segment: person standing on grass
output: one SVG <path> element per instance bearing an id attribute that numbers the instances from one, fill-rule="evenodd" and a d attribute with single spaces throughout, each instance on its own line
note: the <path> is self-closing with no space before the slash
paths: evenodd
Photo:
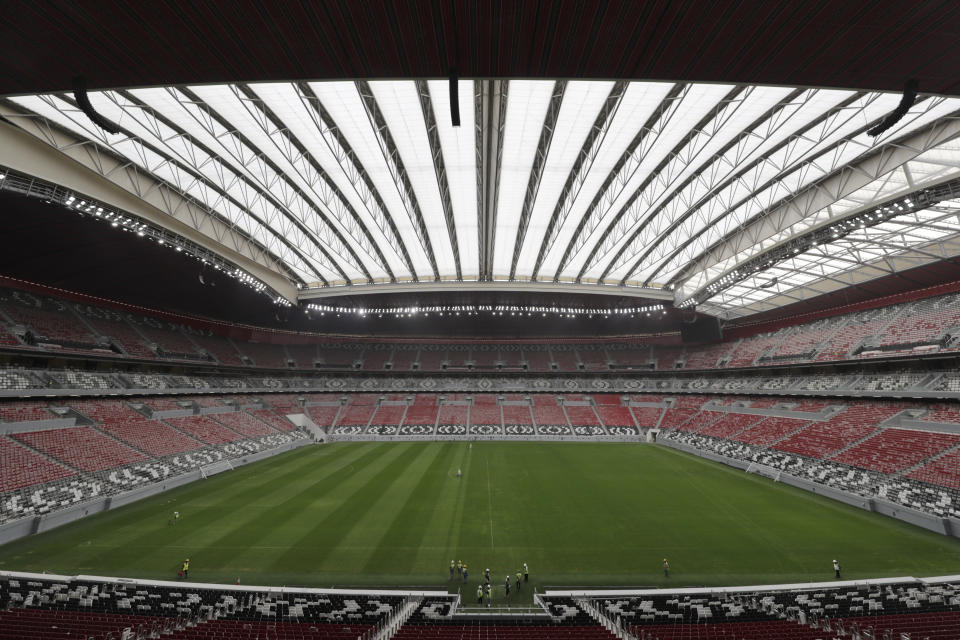
<path id="1" fill-rule="evenodd" d="M 518 593 L 521 587 L 521 572 L 517 570 L 516 575 L 516 586 Z"/>
<path id="2" fill-rule="evenodd" d="M 456 565 L 457 573 L 458 575 L 462 575 L 462 570 L 463 566 L 462 561 L 458 560 Z"/>
<path id="3" fill-rule="evenodd" d="M 449 580 L 453 581 L 452 580 L 454 575 L 455 565 L 455 561 L 451 559 L 450 563 L 449 572 L 450 575 Z"/>
<path id="4" fill-rule="evenodd" d="M 527 563 L 524 562 L 523 565 L 524 583 L 529 581 L 529 572 Z"/>
<path id="5" fill-rule="evenodd" d="M 488 608 L 490 607 L 491 597 L 491 585 L 489 581 L 484 585 L 484 590 Z"/>
<path id="6" fill-rule="evenodd" d="M 468 578 L 468 569 L 466 564 L 464 564 L 463 567 L 463 582 L 466 583 Z"/>
<path id="7" fill-rule="evenodd" d="M 667 578 L 669 577 L 669 564 L 667 558 L 663 558 L 663 567 L 664 577 Z"/>
<path id="8" fill-rule="evenodd" d="M 183 579 L 188 579 L 188 575 L 190 560 L 189 558 L 186 558 L 182 565 L 180 572 L 180 577 L 185 578 Z"/>
<path id="9" fill-rule="evenodd" d="M 835 558 L 832 562 L 834 573 L 835 571 L 835 579 L 841 579 L 841 565 Z"/>
<path id="10" fill-rule="evenodd" d="M 510 592 L 510 578 L 509 573 L 506 577 L 505 582 L 505 593 L 507 598 L 509 598 Z"/>
<path id="11" fill-rule="evenodd" d="M 486 568 L 485 573 L 485 579 L 487 583 L 490 583 L 490 569 L 488 568 Z"/>
<path id="12" fill-rule="evenodd" d="M 483 604 L 483 596 L 484 594 L 482 585 L 478 584 L 477 591 L 477 598 L 478 604 Z"/>

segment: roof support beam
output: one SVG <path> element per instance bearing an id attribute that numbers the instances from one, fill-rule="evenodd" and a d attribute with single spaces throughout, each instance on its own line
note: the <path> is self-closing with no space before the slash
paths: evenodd
<path id="1" fill-rule="evenodd" d="M 105 153 L 93 153 L 98 150 L 93 143 L 81 143 L 59 131 L 40 132 L 42 125 L 33 117 L 14 118 L 15 112 L 0 104 L 0 115 L 16 121 L 16 125 L 0 123 L 0 163 L 23 173 L 37 177 L 97 200 L 142 219 L 157 228 L 163 228 L 220 256 L 256 277 L 292 303 L 297 300 L 297 289 L 287 274 L 282 262 L 264 248 L 212 211 L 154 178 L 136 166 Z M 56 146 L 46 141 L 47 135 L 56 135 L 60 144 Z"/>
<path id="2" fill-rule="evenodd" d="M 715 278 L 707 277 L 707 270 L 761 244 L 870 183 L 925 152 L 960 136 L 960 111 L 938 120 L 924 129 L 905 138 L 883 145 L 869 156 L 849 165 L 818 181 L 730 234 L 698 257 L 676 281 L 686 278 L 683 290 L 683 299 L 694 295 Z M 738 265 L 726 264 L 724 272 L 734 269 Z M 743 259 L 755 257 L 755 253 Z"/>
<path id="3" fill-rule="evenodd" d="M 459 251 L 456 225 L 450 193 L 439 135 L 437 130 L 438 126 L 431 99 L 427 82 L 423 80 L 417 80 L 415 83 L 424 120 L 442 207 L 454 259 L 457 280 L 462 280 L 462 272 Z"/>
<path id="4" fill-rule="evenodd" d="M 117 94 L 177 134 L 184 140 L 210 157 L 217 157 L 217 153 L 189 134 L 173 122 L 157 112 L 128 92 L 120 90 Z M 252 217 L 256 217 L 250 210 L 249 206 L 233 198 L 225 191 L 207 180 L 195 170 L 187 169 L 191 174 L 217 192 L 225 199 L 231 201 L 238 207 L 247 211 Z M 268 193 L 245 178 L 240 178 L 253 190 L 270 203 L 280 212 L 286 212 L 283 206 L 273 198 L 272 194 Z M 323 247 L 314 242 L 314 247 L 321 253 L 332 269 L 337 271 L 345 278 L 341 267 Z M 305 238 L 312 238 L 310 231 L 303 226 L 295 216 L 287 215 L 288 222 L 298 227 Z M 310 260 L 302 254 L 302 248 L 295 246 L 282 234 L 277 234 L 281 241 L 292 248 L 308 265 Z M 272 229 L 272 225 L 265 221 L 259 221 L 267 228 Z M 317 273 L 321 280 L 326 281 L 322 276 Z"/>
<path id="5" fill-rule="evenodd" d="M 226 130 L 253 153 L 253 158 L 244 159 L 240 153 L 233 154 L 234 160 L 245 166 L 253 159 L 267 166 L 282 179 L 284 184 L 305 203 L 310 202 L 302 191 L 286 178 L 285 173 L 251 141 L 219 113 L 187 88 L 179 88 L 174 91 L 181 92 L 191 103 L 205 113 L 208 119 L 194 117 L 195 121 L 205 128 L 212 135 L 223 135 L 212 126 L 214 121 Z M 368 280 L 372 279 L 359 257 L 334 224 L 327 219 L 323 212 L 312 206 L 312 210 L 322 218 L 331 235 L 329 241 L 338 251 L 344 259 L 349 258 L 358 269 L 362 271 Z M 290 210 L 289 206 L 281 202 L 266 190 L 260 187 L 255 187 L 257 191 L 263 194 L 300 227 L 304 229 L 307 236 L 313 239 L 315 234 L 306 229 L 304 222 Z M 339 262 L 334 261 L 342 278 L 350 284 L 350 279 Z M 230 149 L 230 145 L 224 145 L 224 149 Z"/>
<path id="6" fill-rule="evenodd" d="M 407 247 L 381 195 L 351 146 L 327 110 L 306 82 L 298 82 L 296 86 L 297 92 L 306 110 L 331 153 L 336 157 L 360 198 L 384 235 L 391 244 L 392 248 L 402 256 L 410 274 L 416 281 L 417 275 Z"/>
<path id="7" fill-rule="evenodd" d="M 234 93 L 247 110 L 253 120 L 257 122 L 264 134 L 268 136 L 276 148 L 306 183 L 311 185 L 312 189 L 328 209 L 335 211 L 338 219 L 350 233 L 350 237 L 371 257 L 375 257 L 378 264 L 388 275 L 392 282 L 396 279 L 379 245 L 371 235 L 363 221 L 337 185 L 298 138 L 293 134 L 273 111 L 255 92 L 245 85 L 241 84 L 232 86 Z M 368 279 L 373 280 L 370 274 L 361 261 L 360 265 Z M 279 144 L 274 136 L 281 135 L 288 144 Z M 311 171 L 307 171 L 300 159 L 305 159 Z"/>
<path id="8" fill-rule="evenodd" d="M 433 270 L 434 279 L 438 280 L 440 276 L 434 252 L 419 203 L 397 147 L 369 84 L 365 79 L 354 83 L 365 109 L 368 120 L 375 134 L 385 161 L 397 187 L 400 196 L 412 220 L 414 228 L 419 238 Z"/>
<path id="9" fill-rule="evenodd" d="M 629 82 L 619 81 L 612 88 L 602 108 L 595 119 L 590 131 L 583 143 L 552 214 L 538 254 L 532 277 L 537 278 L 543 262 L 553 245 L 577 198 L 603 143 L 624 95 L 629 87 Z"/>
<path id="10" fill-rule="evenodd" d="M 564 94 L 567 84 L 565 80 L 555 82 L 554 90 L 545 117 L 530 173 L 519 220 L 511 266 L 510 277 L 511 281 L 515 277 L 517 264 L 529 222 L 536 200 L 543 172 L 551 145 Z M 538 264 L 542 257 L 542 250 L 538 257 Z"/>
<path id="11" fill-rule="evenodd" d="M 467 281 L 463 282 L 443 281 L 432 282 L 361 285 L 350 287 L 331 287 L 306 289 L 300 292 L 299 299 L 304 300 L 342 296 L 346 295 L 353 296 L 398 293 L 447 292 L 453 293 L 474 292 L 494 292 L 517 293 L 529 292 L 557 294 L 587 294 L 601 296 L 611 296 L 670 302 L 673 298 L 672 293 L 657 289 L 630 287 L 601 286 L 570 283 L 545 283 L 513 281 Z"/>
<path id="12" fill-rule="evenodd" d="M 504 80 L 477 81 L 480 98 L 477 102 L 477 138 L 478 203 L 480 250 L 480 281 L 489 281 L 493 280 L 493 265 L 496 236 L 497 209 L 503 141 L 508 93 L 508 81 Z"/>

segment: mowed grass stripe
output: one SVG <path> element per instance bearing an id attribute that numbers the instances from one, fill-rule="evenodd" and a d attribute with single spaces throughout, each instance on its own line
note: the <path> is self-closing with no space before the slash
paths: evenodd
<path id="1" fill-rule="evenodd" d="M 381 464 L 358 466 L 353 475 L 336 489 L 337 504 L 333 508 L 317 514 L 313 527 L 276 560 L 279 569 L 310 568 L 322 574 L 341 574 L 344 567 L 344 559 L 333 556 L 336 547 L 343 542 L 354 528 L 357 521 L 370 511 L 389 485 L 414 462 L 415 456 L 409 455 L 412 447 L 423 445 L 408 443 L 391 445 Z M 304 567 L 304 551 L 308 551 L 310 567 Z"/>
<path id="2" fill-rule="evenodd" d="M 269 504 L 278 499 L 295 499 L 296 495 L 290 490 L 304 480 L 316 481 L 315 469 L 318 463 L 316 452 L 301 449 L 295 458 L 283 460 L 273 460 L 274 464 L 264 467 L 243 467 L 232 472 L 226 472 L 188 486 L 184 495 L 176 495 L 167 502 L 169 511 L 167 519 L 175 509 L 181 513 L 181 519 L 176 527 L 169 527 L 165 539 L 168 545 L 177 545 L 181 547 L 199 546 L 192 538 L 205 541 L 204 547 L 226 545 L 236 532 L 228 526 L 244 517 L 244 513 L 254 518 L 255 512 L 250 510 L 251 504 L 265 501 Z M 156 548 L 156 528 L 167 523 L 162 519 L 145 528 L 142 522 L 136 521 L 116 531 L 116 539 L 128 538 L 123 545 L 133 551 Z M 130 532 L 135 526 L 138 537 L 129 539 Z M 324 461 L 332 453 L 324 451 L 319 458 Z M 236 504 L 246 505 L 243 511 L 236 510 Z M 210 540 L 210 536 L 222 536 L 218 539 Z"/>
<path id="3" fill-rule="evenodd" d="M 205 504 L 211 495 L 223 496 L 224 514 L 235 511 L 235 503 L 228 496 L 243 483 L 234 479 L 267 474 L 284 478 L 297 474 L 299 469 L 316 463 L 308 447 L 275 456 L 267 465 L 259 463 L 180 487 L 146 500 L 136 502 L 119 509 L 96 514 L 72 524 L 52 530 L 41 535 L 20 540 L 3 547 L 16 558 L 21 552 L 25 558 L 33 557 L 36 568 L 51 571 L 74 569 L 82 571 L 99 571 L 106 567 L 124 567 L 130 572 L 117 575 L 142 575 L 146 577 L 159 577 L 153 565 L 159 547 L 157 531 L 163 531 L 163 544 L 175 544 L 181 529 L 190 520 L 186 510 L 195 500 Z M 184 514 L 183 522 L 175 528 L 167 525 L 174 509 Z M 192 512 L 202 523 L 207 509 Z M 162 577 L 170 577 L 165 571 Z"/>
<path id="4" fill-rule="evenodd" d="M 405 486 L 399 483 L 395 487 L 404 487 L 404 496 L 387 496 L 394 501 L 393 518 L 389 527 L 379 531 L 376 548 L 363 566 L 364 573 L 375 574 L 382 572 L 384 567 L 392 566 L 401 573 L 411 573 L 418 556 L 405 550 L 420 547 L 424 539 L 423 530 L 413 524 L 431 521 L 440 504 L 439 497 L 445 485 L 455 480 L 448 477 L 449 461 L 448 455 L 455 446 L 451 443 L 435 443 L 423 449 L 429 458 L 421 462 L 419 474 L 408 473 Z"/>
<path id="5" fill-rule="evenodd" d="M 214 569 L 225 569 L 231 565 L 249 569 L 259 566 L 269 566 L 271 559 L 283 553 L 299 540 L 300 533 L 306 528 L 303 516 L 318 503 L 330 500 L 328 494 L 341 484 L 354 476 L 356 467 L 365 468 L 390 454 L 389 444 L 374 444 L 344 451 L 334 460 L 328 460 L 328 464 L 311 469 L 288 486 L 287 493 L 272 496 L 267 508 L 250 508 L 248 501 L 241 502 L 247 507 L 236 513 L 237 517 L 221 525 L 221 529 L 210 531 L 211 536 L 221 534 L 204 544 L 202 535 L 195 536 L 204 558 L 204 564 Z"/>
<path id="6" fill-rule="evenodd" d="M 830 580 L 831 558 L 839 557 L 849 578 L 960 573 L 960 542 L 684 453 L 639 444 L 466 442 L 390 443 L 346 443 L 307 447 L 42 534 L 0 547 L 0 568 L 170 578 L 183 557 L 190 555 L 192 580 L 232 581 L 239 575 L 244 584 L 360 585 L 432 585 L 471 593 L 488 565 L 502 601 L 502 578 L 529 562 L 532 582 L 509 602 L 528 603 L 532 586 L 559 585 L 579 586 L 716 585 Z M 450 559 L 467 561 L 471 570 L 469 584 L 447 582 Z M 181 524 L 170 528 L 166 523 L 174 507 L 183 513 Z M 669 556 L 673 575 L 664 580 L 660 566 L 663 556 Z"/>

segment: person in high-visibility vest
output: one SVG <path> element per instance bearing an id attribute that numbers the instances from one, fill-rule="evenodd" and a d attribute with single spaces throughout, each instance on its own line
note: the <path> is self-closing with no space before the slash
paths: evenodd
<path id="1" fill-rule="evenodd" d="M 463 579 L 464 583 L 466 583 L 468 578 L 468 571 L 467 566 L 465 563 L 463 566 Z"/>
<path id="2" fill-rule="evenodd" d="M 189 569 L 190 559 L 186 558 L 182 565 L 180 573 L 182 578 L 188 578 L 188 573 Z"/>
<path id="3" fill-rule="evenodd" d="M 477 591 L 477 595 L 478 603 L 482 605 L 483 601 L 483 596 L 484 594 L 482 585 L 478 584 Z"/>
<path id="4" fill-rule="evenodd" d="M 529 572 L 527 563 L 523 563 L 524 582 L 528 582 L 529 580 Z"/>
<path id="5" fill-rule="evenodd" d="M 450 575 L 449 580 L 452 580 L 454 575 L 455 565 L 455 561 L 451 559 L 450 564 L 449 571 Z"/>
<path id="6" fill-rule="evenodd" d="M 456 566 L 457 571 L 458 575 L 462 575 L 462 561 L 458 560 Z"/>
<path id="7" fill-rule="evenodd" d="M 516 586 L 518 591 L 520 590 L 521 584 L 521 572 L 517 570 L 516 575 Z"/>
<path id="8" fill-rule="evenodd" d="M 669 564 L 667 558 L 663 558 L 663 565 L 664 577 L 669 577 Z"/>

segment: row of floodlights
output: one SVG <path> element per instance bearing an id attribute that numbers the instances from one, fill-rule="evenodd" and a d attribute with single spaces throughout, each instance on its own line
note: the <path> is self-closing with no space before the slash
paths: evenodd
<path id="1" fill-rule="evenodd" d="M 68 209 L 84 214 L 88 214 L 105 222 L 110 223 L 112 227 L 135 233 L 140 237 L 145 237 L 150 240 L 155 240 L 159 245 L 169 247 L 178 252 L 193 258 L 236 280 L 260 293 L 266 292 L 265 284 L 245 271 L 222 264 L 211 256 L 195 249 L 192 245 L 163 237 L 162 232 L 152 228 L 136 218 L 103 207 L 100 203 L 87 200 L 69 193 L 63 203 Z M 280 299 L 289 307 L 291 303 L 279 297 L 274 303 L 281 304 Z"/>
<path id="2" fill-rule="evenodd" d="M 549 316 L 560 317 L 594 316 L 600 315 L 608 319 L 611 315 L 636 317 L 638 315 L 650 316 L 655 313 L 665 314 L 667 312 L 663 305 L 654 305 L 625 308 L 581 308 L 513 305 L 457 305 L 367 308 L 334 306 L 311 303 L 306 305 L 305 312 L 315 311 L 321 314 L 334 313 L 338 315 L 349 314 L 365 317 L 369 315 L 402 317 L 427 316 L 434 314 L 441 316 L 475 316 L 482 313 L 497 316 L 532 317 L 536 315 L 543 317 Z"/>
<path id="3" fill-rule="evenodd" d="M 821 233 L 809 236 L 809 246 L 795 246 L 787 248 L 779 255 L 751 262 L 726 274 L 706 287 L 699 297 L 707 299 L 741 281 L 786 259 L 791 258 L 810 248 L 847 235 L 859 229 L 864 229 L 869 226 L 874 226 L 892 218 L 916 209 L 917 204 L 912 198 L 908 197 L 900 201 L 886 204 L 836 223 Z M 697 303 L 696 299 L 691 297 L 677 305 L 683 309 Z"/>

